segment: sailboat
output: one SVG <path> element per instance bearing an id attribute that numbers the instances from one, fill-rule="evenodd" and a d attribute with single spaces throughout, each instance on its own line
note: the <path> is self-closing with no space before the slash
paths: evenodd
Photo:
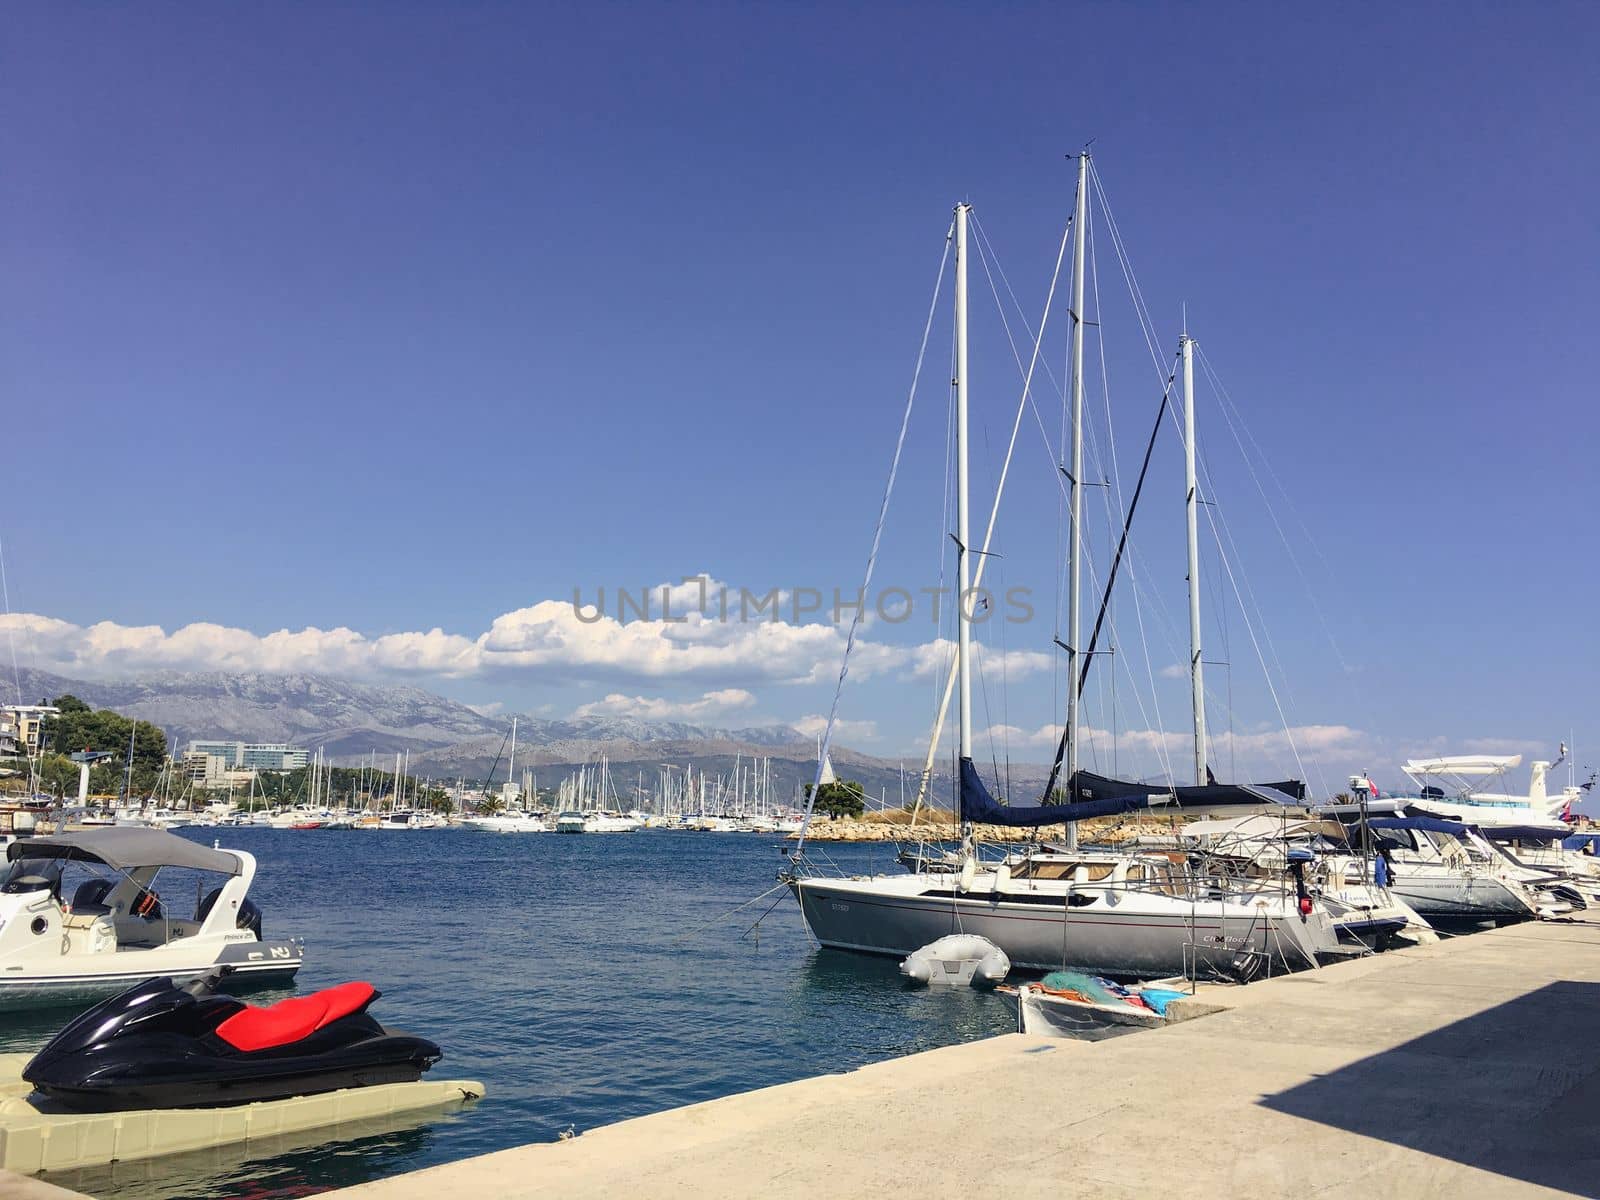
<path id="1" fill-rule="evenodd" d="M 1084 287 L 1089 155 L 1078 157 L 1078 184 L 1072 228 L 1071 340 L 1072 494 L 1066 751 L 1071 802 L 1027 807 L 1001 804 L 988 792 L 972 760 L 971 613 L 958 603 L 955 681 L 958 707 L 958 811 L 964 832 L 958 868 L 949 871 L 843 878 L 822 874 L 803 857 L 803 836 L 785 876 L 811 933 L 822 946 L 898 957 L 953 932 L 977 934 L 996 944 L 1018 967 L 1046 971 L 1068 966 L 1097 975 L 1146 978 L 1182 975 L 1249 977 L 1259 971 L 1309 968 L 1341 953 L 1332 919 L 1298 874 L 1262 881 L 1196 869 L 1178 855 L 1078 850 L 1076 820 L 1183 802 L 1173 789 L 1126 786 L 1107 795 L 1081 796 L 1077 756 L 1080 623 L 1081 517 Z M 969 204 L 955 208 L 955 389 L 957 590 L 963 597 L 971 592 L 968 467 L 968 383 L 967 281 Z M 1034 828 L 1067 821 L 1070 836 L 1066 850 L 1035 850 L 994 862 L 980 862 L 971 827 L 979 822 Z M 1195 565 L 1192 368 L 1184 371 L 1189 439 L 1192 671 L 1196 697 L 1196 787 L 1208 790 L 1198 648 L 1198 576 Z M 1289 799 L 1273 788 L 1206 796 L 1224 807 L 1245 798 L 1259 806 Z M 1186 336 L 1180 347 L 1187 368 L 1192 345 Z"/>
<path id="2" fill-rule="evenodd" d="M 503 810 L 489 814 L 480 814 L 464 818 L 459 822 L 462 828 L 486 832 L 509 833 L 544 833 L 548 829 L 542 816 L 526 811 L 521 805 L 521 790 L 516 783 L 515 766 L 517 720 L 514 716 L 512 725 L 507 780 L 502 786 Z"/>

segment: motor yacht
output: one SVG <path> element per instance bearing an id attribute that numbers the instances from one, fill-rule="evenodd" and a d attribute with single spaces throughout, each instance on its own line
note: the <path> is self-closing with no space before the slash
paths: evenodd
<path id="1" fill-rule="evenodd" d="M 1369 822 L 1389 871 L 1388 887 L 1435 926 L 1442 921 L 1508 923 L 1539 917 L 1560 916 L 1587 905 L 1578 891 L 1556 875 L 1519 864 L 1472 827 L 1431 817 L 1380 817 Z"/>
<path id="2" fill-rule="evenodd" d="M 459 823 L 463 829 L 485 832 L 508 833 L 538 833 L 547 832 L 548 828 L 542 815 L 518 809 L 511 809 L 499 813 L 463 818 Z"/>
<path id="3" fill-rule="evenodd" d="M 644 827 L 642 819 L 612 810 L 567 810 L 556 815 L 555 832 L 565 834 L 634 832 Z"/>
<path id="4" fill-rule="evenodd" d="M 1569 785 L 1552 797 L 1546 782 L 1553 763 L 1544 760 L 1531 763 L 1528 792 L 1524 794 L 1484 790 L 1485 786 L 1494 786 L 1522 761 L 1522 755 L 1463 755 L 1406 761 L 1401 768 L 1415 785 L 1414 794 L 1402 798 L 1409 812 L 1470 824 L 1486 830 L 1495 826 L 1522 826 L 1559 821 L 1583 795 L 1585 788 Z M 1566 757 L 1567 749 L 1563 744 L 1559 762 Z"/>
<path id="5" fill-rule="evenodd" d="M 247 897 L 257 869 L 254 857 L 245 851 L 208 848 L 156 829 L 115 827 L 19 839 L 6 847 L 7 870 L 0 884 L 0 1011 L 88 1003 L 147 979 L 166 975 L 181 983 L 220 964 L 232 966 L 242 983 L 288 982 L 303 964 L 303 945 L 297 938 L 264 939 L 260 909 Z M 183 889 L 163 897 L 156 888 L 164 872 L 175 873 Z M 190 873 L 197 884 L 192 913 L 181 915 Z"/>

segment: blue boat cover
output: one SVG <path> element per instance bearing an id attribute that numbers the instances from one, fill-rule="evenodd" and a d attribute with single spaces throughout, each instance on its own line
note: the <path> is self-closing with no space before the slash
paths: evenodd
<path id="1" fill-rule="evenodd" d="M 1494 841 L 1524 840 L 1533 841 L 1550 841 L 1565 837 L 1566 829 L 1554 824 L 1549 825 L 1500 825 L 1480 827 L 1480 832 Z"/>
<path id="2" fill-rule="evenodd" d="M 1149 808 L 1206 808 L 1247 807 L 1253 809 L 1275 805 L 1292 805 L 1304 796 L 1304 785 L 1294 781 L 1265 785 L 1212 785 L 1175 788 L 1117 780 L 1080 771 L 1071 780 L 1072 803 L 1012 807 L 996 801 L 983 783 L 971 758 L 963 758 L 960 765 L 959 802 L 962 821 L 1013 827 L 1034 827 L 1123 814 Z"/>
<path id="3" fill-rule="evenodd" d="M 1367 823 L 1371 829 L 1399 829 L 1432 832 L 1461 837 L 1471 827 L 1463 823 L 1422 816 L 1371 818 Z"/>

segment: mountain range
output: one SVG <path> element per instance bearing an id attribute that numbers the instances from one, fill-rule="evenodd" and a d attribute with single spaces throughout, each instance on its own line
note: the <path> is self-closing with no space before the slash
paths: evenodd
<path id="1" fill-rule="evenodd" d="M 24 669 L 18 678 L 24 703 L 72 694 L 94 707 L 109 708 L 163 728 L 175 753 L 195 739 L 283 742 L 325 752 L 334 763 L 353 766 L 375 752 L 379 766 L 391 766 L 396 753 L 409 752 L 410 772 L 439 779 L 505 779 L 505 744 L 511 721 L 510 713 L 489 713 L 413 686 L 368 684 L 321 674 L 164 673 L 133 680 L 80 680 Z M 733 729 L 623 717 L 552 718 L 519 714 L 517 766 L 534 770 L 544 788 L 580 765 L 607 757 L 618 792 L 626 799 L 642 781 L 645 792 L 653 790 L 661 767 L 690 768 L 697 774 L 730 776 L 736 762 L 769 757 L 772 794 L 778 800 L 792 798 L 815 774 L 815 741 L 788 726 L 772 725 Z M 839 776 L 861 781 L 870 795 L 897 805 L 901 787 L 900 763 L 836 746 L 830 754 Z M 1014 784 L 1043 782 L 1043 767 L 1013 767 Z M 938 772 L 930 793 L 948 796 L 949 774 Z M 907 762 L 905 787 L 912 796 L 919 762 Z"/>

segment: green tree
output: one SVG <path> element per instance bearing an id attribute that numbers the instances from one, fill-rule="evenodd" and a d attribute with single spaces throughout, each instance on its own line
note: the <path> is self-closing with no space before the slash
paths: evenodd
<path id="1" fill-rule="evenodd" d="M 167 757 L 166 737 L 162 730 L 147 722 L 133 720 L 109 709 L 94 710 L 74 696 L 64 695 L 55 702 L 60 713 L 47 719 L 43 730 L 44 748 L 63 756 L 82 751 L 106 751 L 114 755 L 91 770 L 90 790 L 98 793 L 119 792 L 128 777 L 130 739 L 132 747 L 132 787 L 135 792 L 149 792 L 155 787 Z M 69 790 L 76 791 L 75 775 Z"/>
<path id="2" fill-rule="evenodd" d="M 859 817 L 865 810 L 865 793 L 863 785 L 856 781 L 836 781 L 822 784 L 816 791 L 816 810 L 834 817 Z M 814 785 L 806 784 L 805 793 L 809 800 Z"/>

